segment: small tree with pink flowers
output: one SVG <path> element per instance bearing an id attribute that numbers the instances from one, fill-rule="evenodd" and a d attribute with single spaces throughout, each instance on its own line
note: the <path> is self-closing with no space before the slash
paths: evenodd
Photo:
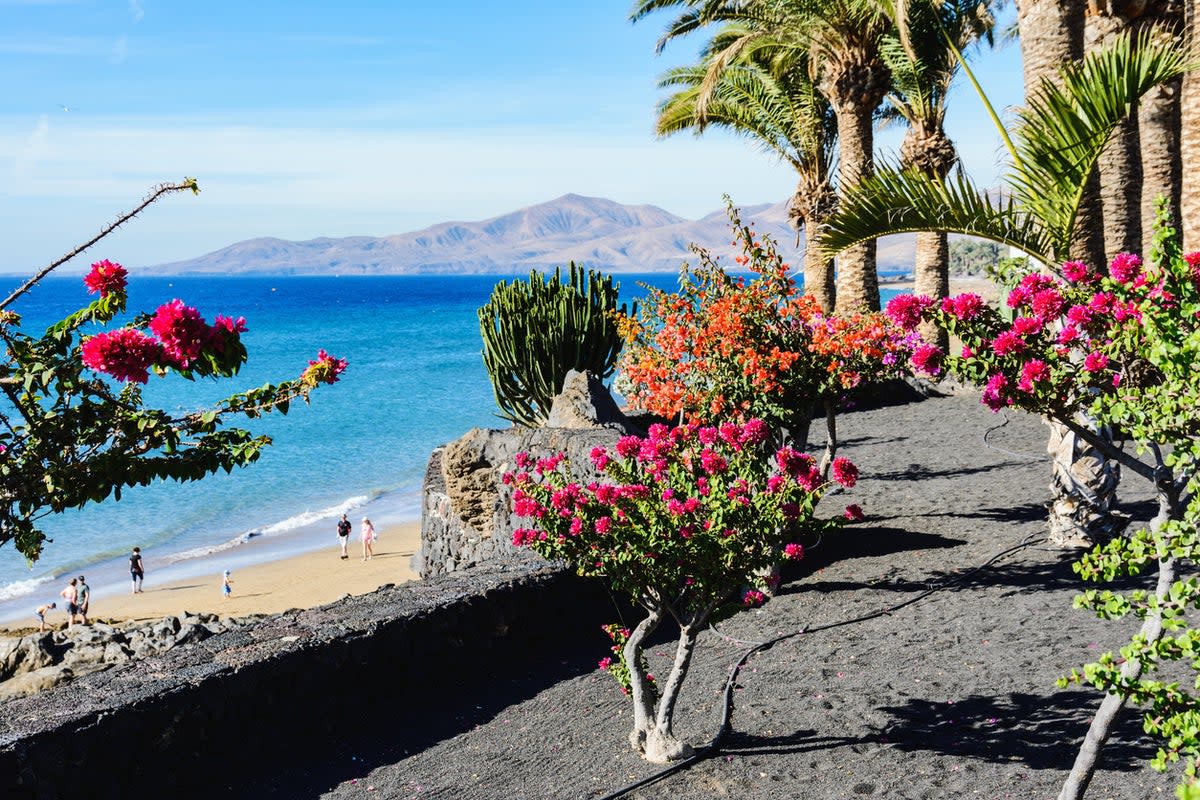
<path id="1" fill-rule="evenodd" d="M 688 756 L 692 749 L 676 737 L 672 728 L 673 714 L 698 635 L 718 608 L 763 603 L 764 574 L 781 558 L 801 559 L 805 542 L 839 525 L 845 520 L 817 520 L 812 513 L 826 486 L 814 458 L 787 447 L 771 450 L 771 431 L 761 419 L 751 419 L 744 424 L 652 426 L 647 437 L 627 436 L 618 441 L 613 452 L 597 446 L 590 459 L 607 480 L 580 485 L 562 455 L 536 460 L 523 452 L 504 481 L 513 487 L 513 512 L 532 523 L 514 532 L 513 544 L 530 547 L 544 557 L 570 561 L 582 576 L 605 576 L 617 590 L 626 593 L 648 613 L 632 630 L 609 625 L 615 658 L 600 662 L 632 697 L 634 709 L 633 747 L 649 761 L 660 763 Z M 668 616 L 679 624 L 680 635 L 672 668 L 661 685 L 648 671 L 643 649 L 646 639 Z M 858 471 L 847 459 L 839 458 L 832 463 L 833 479 L 845 486 L 854 486 Z M 843 516 L 858 519 L 862 511 L 851 505 Z"/>
<path id="2" fill-rule="evenodd" d="M 0 335 L 7 349 L 0 367 L 0 388 L 6 400 L 0 408 L 0 545 L 11 541 L 30 562 L 39 559 L 45 540 L 37 521 L 47 515 L 120 495 L 123 487 L 147 484 L 156 479 L 187 481 L 254 462 L 271 439 L 223 424 L 231 415 L 252 418 L 271 411 L 286 413 L 291 400 L 305 399 L 318 384 L 335 382 L 347 363 L 321 351 L 298 378 L 233 395 L 210 408 L 180 415 L 143 405 L 140 387 L 154 374 L 217 379 L 235 376 L 248 357 L 240 335 L 247 330 L 245 320 L 217 314 L 210 324 L 199 311 L 176 299 L 115 329 L 106 327 L 126 310 L 126 269 L 108 260 L 96 262 L 82 282 L 96 299 L 36 337 L 22 332 L 20 316 L 7 308 L 44 276 L 98 241 L 163 195 L 184 190 L 199 191 L 194 180 L 159 186 L 134 210 L 126 214 L 87 243 L 42 270 L 0 304 Z"/>
<path id="3" fill-rule="evenodd" d="M 1077 261 L 1061 265 L 1061 276 L 1027 274 L 1007 297 L 1011 322 L 970 293 L 936 303 L 924 297 L 904 296 L 890 302 L 887 313 L 906 327 L 928 318 L 962 339 L 962 353 L 948 355 L 930 347 L 924 354 L 926 370 L 935 373 L 944 367 L 983 388 L 982 401 L 994 411 L 1012 406 L 1045 415 L 1063 425 L 1128 470 L 1152 482 L 1160 509 L 1148 527 L 1095 548 L 1074 567 L 1083 578 L 1097 581 L 1138 574 L 1153 563 L 1159 568 L 1155 588 L 1122 594 L 1107 590 L 1088 590 L 1075 601 L 1106 619 L 1134 615 L 1144 620 L 1140 630 L 1118 655 L 1110 652 L 1063 680 L 1089 684 L 1106 693 L 1060 798 L 1082 798 L 1100 750 L 1119 711 L 1128 700 L 1147 706 L 1144 728 L 1164 740 L 1152 765 L 1160 769 L 1181 758 L 1187 761 L 1186 780 L 1177 792 L 1178 797 L 1200 800 L 1197 765 L 1200 754 L 1200 696 L 1176 683 L 1148 678 L 1163 662 L 1184 660 L 1200 671 L 1200 631 L 1189 627 L 1187 611 L 1200 607 L 1200 581 L 1178 578 L 1185 562 L 1200 562 L 1200 324 L 1200 253 L 1182 256 L 1173 232 L 1161 215 L 1155 248 L 1147 263 L 1133 254 L 1118 254 L 1104 272 Z M 1080 412 L 1127 435 L 1149 459 L 1138 459 L 1078 421 Z"/>

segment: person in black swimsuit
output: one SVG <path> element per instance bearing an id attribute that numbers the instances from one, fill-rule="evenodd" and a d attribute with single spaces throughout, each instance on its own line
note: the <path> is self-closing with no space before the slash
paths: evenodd
<path id="1" fill-rule="evenodd" d="M 130 556 L 130 567 L 132 590 L 133 593 L 142 593 L 142 583 L 144 576 L 144 566 L 139 547 L 134 547 Z"/>

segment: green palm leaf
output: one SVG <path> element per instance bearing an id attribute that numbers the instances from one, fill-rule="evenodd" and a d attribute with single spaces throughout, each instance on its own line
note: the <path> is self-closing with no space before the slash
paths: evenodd
<path id="1" fill-rule="evenodd" d="M 827 219 L 817 244 L 830 257 L 848 247 L 887 234 L 910 232 L 937 231 L 975 236 L 1016 248 L 1040 261 L 1046 261 L 1053 250 L 1053 244 L 1039 220 L 1016 206 L 1012 200 L 994 203 L 960 171 L 943 182 L 916 170 L 899 170 L 892 167 L 885 167 L 844 193 L 837 213 Z"/>

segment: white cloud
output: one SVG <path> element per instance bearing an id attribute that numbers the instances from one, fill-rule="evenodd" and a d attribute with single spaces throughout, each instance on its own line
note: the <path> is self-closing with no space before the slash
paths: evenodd
<path id="1" fill-rule="evenodd" d="M 41 114 L 33 130 L 25 138 L 23 143 L 14 154 L 12 166 L 14 181 L 28 181 L 39 159 L 44 158 L 49 152 L 47 140 L 50 132 L 49 117 L 45 114 Z"/>
<path id="2" fill-rule="evenodd" d="M 135 24 L 141 22 L 145 15 L 144 7 L 141 0 L 129 0 L 129 12 L 132 19 Z"/>

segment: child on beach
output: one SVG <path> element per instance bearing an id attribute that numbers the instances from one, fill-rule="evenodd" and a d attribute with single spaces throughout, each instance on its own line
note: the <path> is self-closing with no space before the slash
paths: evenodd
<path id="1" fill-rule="evenodd" d="M 225 570 L 223 574 L 223 580 L 222 589 L 223 599 L 229 599 L 232 591 L 231 584 L 231 574 L 230 570 Z"/>
<path id="2" fill-rule="evenodd" d="M 375 530 L 371 522 L 367 517 L 362 518 L 361 533 L 361 537 L 363 552 L 363 562 L 373 557 L 373 543 L 376 538 Z"/>
<path id="3" fill-rule="evenodd" d="M 36 610 L 36 615 L 39 622 L 39 632 L 43 634 L 46 630 L 45 614 L 50 610 L 56 608 L 56 602 L 52 602 L 39 606 Z"/>

